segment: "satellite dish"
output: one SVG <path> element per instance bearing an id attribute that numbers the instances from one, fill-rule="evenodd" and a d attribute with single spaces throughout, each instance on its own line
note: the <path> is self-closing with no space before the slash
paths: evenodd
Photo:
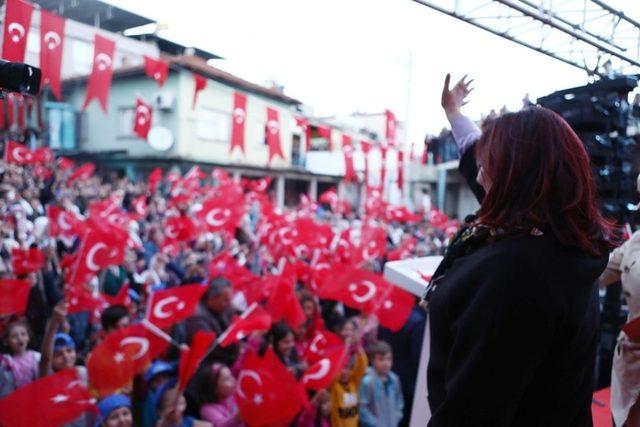
<path id="1" fill-rule="evenodd" d="M 148 136 L 148 141 L 152 148 L 161 151 L 167 151 L 172 147 L 174 140 L 173 136 L 171 132 L 167 127 L 159 126 L 155 126 L 150 129 Z"/>

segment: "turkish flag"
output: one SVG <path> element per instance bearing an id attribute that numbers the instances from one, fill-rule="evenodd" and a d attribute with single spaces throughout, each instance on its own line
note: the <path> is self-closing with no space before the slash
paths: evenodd
<path id="1" fill-rule="evenodd" d="M 64 171 L 68 170 L 74 167 L 74 162 L 70 159 L 66 157 L 59 157 L 57 163 L 58 168 Z"/>
<path id="2" fill-rule="evenodd" d="M 52 163 L 55 159 L 55 155 L 53 151 L 48 147 L 40 147 L 33 151 L 33 163 L 46 164 Z"/>
<path id="3" fill-rule="evenodd" d="M 47 376 L 36 381 L 21 387 L 0 401 L 0 424 L 6 427 L 17 426 L 44 427 L 64 425 L 76 419 L 85 412 L 89 411 L 96 412 L 95 401 L 87 388 L 83 386 L 76 367 L 72 367 Z"/>
<path id="4" fill-rule="evenodd" d="M 403 239 L 399 246 L 392 250 L 388 251 L 387 261 L 395 261 L 404 259 L 409 257 L 412 253 L 415 248 L 417 240 L 415 237 L 411 237 Z"/>
<path id="5" fill-rule="evenodd" d="M 67 179 L 67 183 L 70 184 L 77 180 L 85 180 L 90 178 L 94 173 L 96 168 L 94 164 L 89 162 L 90 163 L 85 163 L 79 167 L 75 169 Z"/>
<path id="6" fill-rule="evenodd" d="M 14 274 L 19 275 L 27 274 L 39 271 L 44 265 L 45 260 L 42 252 L 37 248 L 21 249 L 17 248 L 13 248 L 11 253 L 12 269 Z"/>
<path id="7" fill-rule="evenodd" d="M 238 377 L 235 398 L 242 421 L 248 425 L 266 425 L 284 421 L 290 421 L 302 408 L 306 403 L 306 395 L 294 378 L 293 374 L 284 366 L 276 354 L 269 348 L 261 359 L 256 352 L 250 352 L 245 359 Z"/>
<path id="8" fill-rule="evenodd" d="M 354 149 L 351 145 L 343 146 L 344 159 L 345 165 L 345 178 L 344 178 L 346 182 L 358 182 L 358 177 L 354 166 L 353 153 Z"/>
<path id="9" fill-rule="evenodd" d="M 33 153 L 30 149 L 23 145 L 13 141 L 9 140 L 5 142 L 5 161 L 8 163 L 18 164 L 21 165 L 25 165 L 33 163 L 34 157 Z"/>
<path id="10" fill-rule="evenodd" d="M 79 234 L 84 230 L 84 221 L 72 213 L 67 211 L 62 208 L 57 206 L 49 205 L 47 208 L 47 215 L 50 221 L 49 224 L 51 237 L 68 236 Z"/>
<path id="11" fill-rule="evenodd" d="M 386 293 L 380 297 L 376 304 L 377 306 L 374 311 L 381 325 L 395 332 L 401 329 L 408 319 L 415 305 L 416 299 L 412 294 L 396 286 L 389 285 Z"/>
<path id="12" fill-rule="evenodd" d="M 379 300 L 380 295 L 384 295 L 388 288 L 389 284 L 380 277 L 371 271 L 355 268 L 350 265 L 342 264 L 337 264 L 332 267 L 331 275 L 328 275 L 322 284 L 318 292 L 320 298 L 340 301 L 352 308 L 363 311 L 366 314 L 371 314 L 375 309 Z"/>
<path id="13" fill-rule="evenodd" d="M 343 344 L 341 347 L 337 346 L 326 351 L 323 357 L 322 357 L 308 368 L 301 379 L 301 383 L 308 389 L 317 391 L 328 388 L 332 383 L 335 378 L 339 375 L 347 360 L 347 351 Z"/>
<path id="14" fill-rule="evenodd" d="M 405 206 L 387 206 L 384 213 L 384 216 L 387 221 L 392 221 L 404 223 L 412 223 L 419 222 L 422 218 L 420 214 L 413 213 Z"/>
<path id="15" fill-rule="evenodd" d="M 404 154 L 402 150 L 398 150 L 398 161 L 397 172 L 398 170 L 397 182 L 398 188 L 402 191 L 404 187 Z"/>
<path id="16" fill-rule="evenodd" d="M 75 273 L 78 278 L 82 278 L 88 275 L 95 275 L 101 270 L 112 265 L 117 265 L 123 263 L 128 236 L 126 232 L 113 227 L 106 227 L 102 228 L 94 227 L 90 228 L 83 240 L 80 250 Z"/>
<path id="17" fill-rule="evenodd" d="M 115 46 L 115 42 L 111 40 L 96 34 L 94 40 L 94 51 L 92 73 L 89 78 L 87 86 L 86 97 L 82 109 L 83 111 L 95 97 L 97 98 L 105 114 L 108 114 L 108 100 L 113 72 Z"/>
<path id="18" fill-rule="evenodd" d="M 207 84 L 207 79 L 204 77 L 194 73 L 193 75 L 194 79 L 194 92 L 192 105 L 192 109 L 194 109 L 196 104 L 199 92 L 205 89 Z"/>
<path id="19" fill-rule="evenodd" d="M 387 234 L 384 228 L 366 224 L 362 226 L 360 236 L 360 243 L 356 248 L 356 257 L 355 261 L 357 265 L 364 262 L 383 257 L 386 253 L 386 249 Z"/>
<path id="20" fill-rule="evenodd" d="M 175 216 L 168 219 L 165 223 L 164 233 L 166 242 L 169 243 L 185 242 L 194 238 L 197 232 L 197 227 L 190 218 L 185 215 Z"/>
<path id="21" fill-rule="evenodd" d="M 332 137 L 332 130 L 330 127 L 322 126 L 318 125 L 317 129 L 319 136 L 326 139 L 328 144 L 327 150 L 331 152 L 333 148 Z"/>
<path id="22" fill-rule="evenodd" d="M 265 129 L 267 143 L 269 147 L 269 152 L 268 163 L 271 163 L 274 157 L 278 156 L 284 160 L 285 159 L 281 144 L 279 116 L 278 110 L 267 106 L 267 121 Z"/>
<path id="23" fill-rule="evenodd" d="M 28 301 L 30 290 L 30 286 L 28 280 L 6 279 L 0 279 L 0 315 L 7 315 L 16 314 L 21 315 L 25 312 Z"/>
<path id="24" fill-rule="evenodd" d="M 135 213 L 138 217 L 139 218 L 143 218 L 147 215 L 148 211 L 147 202 L 147 195 L 143 195 L 133 199 L 132 204 Z"/>
<path id="25" fill-rule="evenodd" d="M 277 277 L 276 282 L 270 293 L 266 307 L 267 311 L 271 314 L 273 322 L 277 322 L 284 319 L 288 325 L 295 329 L 305 322 L 306 318 L 300 303 L 295 293 L 294 284 L 294 280 L 288 280 L 283 277 Z"/>
<path id="26" fill-rule="evenodd" d="M 156 168 L 149 174 L 148 179 L 148 183 L 149 193 L 154 194 L 159 184 L 162 180 L 162 169 L 160 168 Z"/>
<path id="27" fill-rule="evenodd" d="M 386 144 L 390 146 L 394 146 L 396 142 L 396 137 L 397 125 L 398 123 L 394 113 L 387 109 L 385 112 L 386 125 L 385 128 Z"/>
<path id="28" fill-rule="evenodd" d="M 382 187 L 377 187 L 367 186 L 366 191 L 365 210 L 366 214 L 373 217 L 377 217 L 381 216 L 384 212 L 386 208 L 387 203 L 382 199 Z"/>
<path id="29" fill-rule="evenodd" d="M 207 289 L 206 285 L 193 284 L 191 285 L 184 285 L 154 292 L 151 294 L 146 317 L 147 320 L 159 328 L 164 329 L 193 315 L 202 296 Z"/>
<path id="30" fill-rule="evenodd" d="M 143 323 L 139 323 L 109 333 L 103 341 L 91 351 L 88 358 L 87 366 L 91 387 L 101 396 L 105 396 L 117 390 L 130 384 L 135 375 L 145 370 L 151 361 L 167 349 L 169 342 L 146 329 Z"/>
<path id="31" fill-rule="evenodd" d="M 178 388 L 181 392 L 185 389 L 190 379 L 196 371 L 198 367 L 214 343 L 216 336 L 215 332 L 211 332 L 197 331 L 194 336 L 191 343 L 191 347 L 186 349 L 182 349 L 179 364 L 179 375 Z"/>
<path id="32" fill-rule="evenodd" d="M 61 89 L 61 72 L 63 53 L 63 47 L 65 35 L 65 19 L 46 10 L 47 9 L 41 8 L 40 48 L 40 67 L 42 72 L 41 87 L 48 83 L 50 90 L 58 101 L 62 100 Z"/>
<path id="33" fill-rule="evenodd" d="M 253 303 L 240 317 L 236 318 L 228 328 L 219 336 L 219 343 L 221 347 L 226 347 L 244 338 L 253 332 L 260 331 L 267 331 L 271 326 L 272 320 L 271 315 L 256 303 Z"/>
<path id="34" fill-rule="evenodd" d="M 160 59 L 154 59 L 150 57 L 145 55 L 144 58 L 144 70 L 146 75 L 155 80 L 158 86 L 163 86 L 167 78 L 168 74 L 168 63 Z"/>
<path id="35" fill-rule="evenodd" d="M 101 296 L 105 302 L 107 306 L 117 306 L 115 305 L 129 307 L 131 302 L 131 299 L 129 293 L 129 283 L 127 282 L 120 287 L 120 289 L 117 294 L 114 296 L 104 293 L 101 294 Z"/>
<path id="36" fill-rule="evenodd" d="M 122 198 L 120 194 L 113 194 L 112 196 L 106 199 L 91 202 L 88 208 L 88 214 L 90 218 L 96 221 L 96 223 L 100 224 L 102 220 L 109 220 L 110 215 L 121 213 L 121 208 Z"/>
<path id="37" fill-rule="evenodd" d="M 297 117 L 295 118 L 297 126 L 301 129 L 305 136 L 305 143 L 306 149 L 308 152 L 311 148 L 311 128 L 310 123 L 306 118 L 302 117 Z"/>
<path id="38" fill-rule="evenodd" d="M 242 198 L 228 197 L 214 197 L 205 200 L 202 204 L 202 209 L 198 213 L 200 220 L 204 223 L 208 230 L 213 232 L 225 230 L 233 233 L 240 224 L 244 211 L 244 206 Z"/>
<path id="39" fill-rule="evenodd" d="M 332 187 L 321 194 L 319 198 L 319 203 L 326 204 L 330 206 L 332 210 L 336 211 L 339 203 L 339 197 L 336 188 Z"/>
<path id="40" fill-rule="evenodd" d="M 7 0 L 3 34 L 2 58 L 11 62 L 24 62 L 25 58 L 26 45 L 30 27 L 31 18 L 34 6 L 30 3 L 19 0 Z"/>
<path id="41" fill-rule="evenodd" d="M 258 193 L 266 193 L 274 177 L 268 176 L 270 177 L 266 177 L 258 179 L 242 179 L 242 185 L 246 190 Z"/>
<path id="42" fill-rule="evenodd" d="M 152 106 L 141 99 L 137 97 L 136 102 L 134 121 L 134 125 L 133 132 L 141 138 L 146 140 L 151 127 L 153 112 Z"/>
<path id="43" fill-rule="evenodd" d="M 380 147 L 381 155 L 381 159 L 380 180 L 380 187 L 385 188 L 386 181 L 387 165 L 387 154 L 388 148 L 384 145 Z"/>
<path id="44" fill-rule="evenodd" d="M 310 364 L 314 364 L 323 358 L 334 349 L 340 349 L 344 348 L 344 342 L 338 335 L 326 330 L 317 330 L 309 342 L 304 352 L 303 358 Z"/>
<path id="45" fill-rule="evenodd" d="M 234 94 L 234 103 L 232 117 L 231 144 L 230 151 L 231 153 L 236 146 L 244 153 L 245 151 L 244 145 L 245 133 L 245 126 L 247 114 L 246 106 L 247 102 L 247 97 L 242 93 L 236 91 Z"/>

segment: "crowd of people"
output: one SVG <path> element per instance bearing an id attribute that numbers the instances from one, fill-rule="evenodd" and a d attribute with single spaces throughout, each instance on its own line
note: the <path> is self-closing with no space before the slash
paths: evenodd
<path id="1" fill-rule="evenodd" d="M 294 210 L 275 208 L 269 193 L 269 179 L 235 181 L 221 169 L 206 174 L 196 166 L 183 175 L 173 171 L 154 170 L 144 181 L 134 182 L 106 171 L 98 175 L 91 164 L 76 165 L 47 151 L 40 162 L 7 156 L 0 166 L 0 330 L 2 349 L 0 360 L 0 425 L 27 422 L 30 412 L 45 411 L 29 425 L 112 426 L 206 426 L 278 425 L 313 426 L 408 426 L 426 315 L 413 296 L 399 295 L 380 277 L 385 261 L 411 257 L 442 254 L 458 225 L 436 210 L 416 214 L 383 202 L 379 189 L 369 189 L 365 207 L 350 207 L 338 199 L 335 189 L 321 195 L 318 204 L 305 196 Z M 408 300 L 399 319 L 385 320 L 380 297 Z M 373 288 L 353 290 L 354 283 L 342 283 L 345 276 L 366 278 Z M 142 346 L 129 345 L 142 334 L 151 334 Z"/>

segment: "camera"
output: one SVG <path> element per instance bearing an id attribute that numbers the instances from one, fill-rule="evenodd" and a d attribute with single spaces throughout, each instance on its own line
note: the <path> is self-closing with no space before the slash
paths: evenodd
<path id="1" fill-rule="evenodd" d="M 38 95 L 41 81 L 41 70 L 36 67 L 22 63 L 11 62 L 0 60 L 0 87 L 2 91 L 13 92 L 30 95 Z"/>

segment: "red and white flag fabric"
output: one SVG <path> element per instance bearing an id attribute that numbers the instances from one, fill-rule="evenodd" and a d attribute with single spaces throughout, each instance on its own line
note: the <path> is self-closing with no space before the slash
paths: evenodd
<path id="1" fill-rule="evenodd" d="M 77 180 L 85 180 L 91 178 L 96 168 L 94 164 L 89 162 L 90 163 L 85 163 L 74 170 L 67 179 L 67 183 L 70 184 Z"/>
<path id="2" fill-rule="evenodd" d="M 52 237 L 79 235 L 84 229 L 84 221 L 73 213 L 69 212 L 58 206 L 50 205 L 47 208 L 47 214 L 49 221 L 50 233 Z"/>
<path id="3" fill-rule="evenodd" d="M 347 351 L 345 347 L 336 346 L 324 352 L 324 355 L 307 369 L 301 379 L 301 383 L 308 389 L 317 391 L 329 388 L 335 379 L 340 373 L 344 366 L 347 360 Z"/>
<path id="4" fill-rule="evenodd" d="M 197 331 L 194 336 L 191 343 L 191 348 L 182 348 L 179 364 L 179 369 L 178 390 L 183 391 L 187 386 L 189 381 L 196 371 L 198 367 L 214 343 L 216 336 L 215 332 L 211 332 Z"/>
<path id="5" fill-rule="evenodd" d="M 57 165 L 60 170 L 65 171 L 66 171 L 74 167 L 74 162 L 70 159 L 66 157 L 59 157 L 57 161 Z"/>
<path id="6" fill-rule="evenodd" d="M 126 281 L 120 288 L 117 294 L 114 296 L 105 293 L 101 293 L 101 297 L 105 302 L 107 306 L 114 306 L 118 305 L 120 306 L 129 307 L 131 303 L 131 299 L 129 293 L 129 285 Z"/>
<path id="7" fill-rule="evenodd" d="M 389 146 L 393 146 L 396 144 L 397 130 L 397 125 L 398 123 L 394 113 L 387 109 L 385 112 L 385 117 L 386 121 L 385 132 L 386 144 Z"/>
<path id="8" fill-rule="evenodd" d="M 362 152 L 363 152 L 364 160 L 364 180 L 365 186 L 369 186 L 369 154 L 372 146 L 371 142 L 366 141 L 362 140 L 360 144 Z"/>
<path id="9" fill-rule="evenodd" d="M 148 188 L 150 193 L 153 194 L 155 193 L 158 187 L 158 186 L 162 180 L 162 169 L 160 168 L 156 168 L 149 174 L 148 179 Z"/>
<path id="10" fill-rule="evenodd" d="M 267 106 L 267 120 L 265 128 L 266 137 L 266 141 L 269 148 L 268 165 L 277 156 L 284 160 L 285 158 L 282 148 L 281 142 L 279 114 L 277 110 Z"/>
<path id="11" fill-rule="evenodd" d="M 245 424 L 253 426 L 272 425 L 288 425 L 307 402 L 305 392 L 296 381 L 293 375 L 283 364 L 270 347 L 262 358 L 255 352 L 250 352 L 245 359 L 238 377 L 235 398 L 239 409 L 240 417 Z"/>
<path id="12" fill-rule="evenodd" d="M 85 412 L 97 412 L 95 401 L 87 388 L 83 385 L 76 368 L 72 367 L 47 376 L 21 387 L 0 401 L 0 424 L 7 427 L 14 426 L 46 427 L 64 425 L 76 419 Z"/>
<path id="13" fill-rule="evenodd" d="M 100 396 L 105 396 L 131 383 L 135 375 L 145 370 L 153 360 L 167 349 L 169 341 L 146 328 L 142 322 L 109 333 L 105 339 L 91 351 L 88 358 L 87 365 L 89 380 L 92 389 Z"/>
<path id="14" fill-rule="evenodd" d="M 14 314 L 21 315 L 25 313 L 30 291 L 29 281 L 25 280 L 11 279 L 0 279 L 0 315 L 10 315 Z"/>
<path id="15" fill-rule="evenodd" d="M 422 219 L 422 215 L 411 212 L 406 206 L 392 206 L 388 205 L 385 209 L 384 216 L 385 220 L 391 222 L 391 221 L 403 223 L 413 223 L 418 222 Z"/>
<path id="16" fill-rule="evenodd" d="M 323 138 L 327 140 L 327 150 L 332 152 L 333 148 L 332 135 L 332 131 L 331 127 L 318 125 L 317 128 L 318 135 Z"/>
<path id="17" fill-rule="evenodd" d="M 34 8 L 33 4 L 20 0 L 7 0 L 3 34 L 2 58 L 11 62 L 24 62 L 28 35 L 30 29 L 31 19 Z"/>
<path id="18" fill-rule="evenodd" d="M 283 319 L 291 328 L 296 329 L 305 322 L 306 318 L 298 298 L 295 293 L 293 277 L 289 280 L 281 276 L 276 282 L 272 289 L 266 307 L 267 311 L 271 314 L 273 322 L 278 322 Z"/>
<path id="19" fill-rule="evenodd" d="M 386 186 L 387 163 L 387 157 L 388 147 L 384 145 L 380 145 L 381 160 L 380 177 L 380 181 L 379 185 L 384 189 Z"/>
<path id="20" fill-rule="evenodd" d="M 305 147 L 308 152 L 311 148 L 311 128 L 309 120 L 303 117 L 296 117 L 295 120 L 296 120 L 296 124 L 301 130 L 305 136 Z"/>
<path id="21" fill-rule="evenodd" d="M 228 328 L 219 336 L 218 340 L 221 347 L 226 347 L 246 337 L 253 332 L 260 331 L 267 331 L 271 327 L 272 321 L 271 315 L 256 303 L 253 303 L 240 317 L 236 318 Z"/>
<path id="22" fill-rule="evenodd" d="M 207 79 L 204 77 L 200 75 L 193 73 L 194 83 L 194 92 L 192 104 L 192 109 L 194 109 L 195 108 L 199 92 L 205 89 L 207 85 Z"/>
<path id="23" fill-rule="evenodd" d="M 44 87 L 47 83 L 52 93 L 59 102 L 62 98 L 61 89 L 61 73 L 65 33 L 65 19 L 46 10 L 47 9 L 41 8 L 40 47 L 40 67 L 42 72 L 41 87 Z"/>
<path id="24" fill-rule="evenodd" d="M 326 356 L 331 351 L 335 349 L 344 349 L 344 342 L 338 335 L 326 330 L 317 330 L 309 342 L 303 354 L 304 359 L 310 364 L 314 364 Z"/>
<path id="25" fill-rule="evenodd" d="M 343 148 L 345 167 L 345 173 L 344 180 L 347 182 L 358 182 L 358 176 L 355 169 L 354 164 L 353 153 L 354 155 L 354 149 L 352 145 L 348 145 Z"/>
<path id="26" fill-rule="evenodd" d="M 379 297 L 374 312 L 381 325 L 395 332 L 401 329 L 407 321 L 416 303 L 416 297 L 410 293 L 396 286 L 389 285 L 386 292 Z"/>
<path id="27" fill-rule="evenodd" d="M 398 157 L 397 158 L 398 165 L 397 163 L 397 173 L 398 171 L 397 180 L 397 185 L 401 192 L 402 190 L 403 192 L 404 184 L 404 154 L 403 152 L 400 148 L 397 153 Z"/>
<path id="28" fill-rule="evenodd" d="M 95 275 L 101 270 L 110 266 L 121 264 L 124 260 L 128 235 L 125 231 L 117 229 L 116 227 L 107 227 L 103 228 L 93 227 L 86 234 L 82 242 L 77 262 L 75 274 L 78 280 L 83 280 L 88 276 Z"/>
<path id="29" fill-rule="evenodd" d="M 39 271 L 44 266 L 45 260 L 43 253 L 37 248 L 19 249 L 21 248 L 13 248 L 11 254 L 11 261 L 13 273 L 17 275 L 23 275 Z"/>
<path id="30" fill-rule="evenodd" d="M 193 284 L 191 285 L 184 285 L 154 292 L 151 295 L 146 318 L 149 322 L 162 329 L 168 328 L 174 324 L 183 320 L 193 315 L 202 296 L 207 289 L 206 285 Z"/>
<path id="31" fill-rule="evenodd" d="M 247 106 L 247 97 L 245 94 L 236 91 L 234 94 L 234 103 L 232 117 L 231 142 L 230 151 L 231 153 L 237 146 L 245 154 L 245 128 L 247 113 L 246 104 Z"/>
<path id="32" fill-rule="evenodd" d="M 136 217 L 141 219 L 147 216 L 148 212 L 147 199 L 147 195 L 143 195 L 133 199 L 132 202 L 133 211 Z"/>
<path id="33" fill-rule="evenodd" d="M 244 211 L 244 205 L 242 199 L 218 197 L 213 196 L 202 203 L 202 210 L 198 211 L 198 216 L 208 230 L 214 232 L 226 230 L 231 233 L 240 225 Z"/>
<path id="34" fill-rule="evenodd" d="M 164 232 L 166 244 L 171 244 L 189 241 L 195 237 L 198 231 L 194 222 L 186 215 L 170 217 L 165 223 Z"/>
<path id="35" fill-rule="evenodd" d="M 163 60 L 159 59 L 155 59 L 145 55 L 144 58 L 144 70 L 146 75 L 151 78 L 155 80 L 159 87 L 163 86 L 167 78 L 168 74 L 168 69 L 169 67 L 167 62 Z"/>
<path id="36" fill-rule="evenodd" d="M 152 124 L 153 109 L 151 105 L 138 97 L 136 101 L 134 120 L 134 125 L 133 132 L 141 138 L 146 140 Z"/>
<path id="37" fill-rule="evenodd" d="M 30 164 L 34 162 L 34 153 L 28 148 L 22 144 L 9 140 L 5 142 L 5 161 L 8 163 L 23 165 Z"/>
<path id="38" fill-rule="evenodd" d="M 39 164 L 49 164 L 55 161 L 55 155 L 52 149 L 48 147 L 40 147 L 33 151 L 33 162 Z"/>
<path id="39" fill-rule="evenodd" d="M 86 97 L 82 109 L 84 111 L 89 104 L 94 98 L 98 100 L 105 114 L 108 114 L 108 101 L 113 73 L 115 46 L 115 42 L 96 33 L 94 40 L 94 50 L 92 71 L 87 86 Z"/>
<path id="40" fill-rule="evenodd" d="M 258 193 L 266 193 L 273 179 L 274 178 L 270 176 L 258 179 L 242 179 L 241 183 L 246 190 Z"/>
<path id="41" fill-rule="evenodd" d="M 318 294 L 320 298 L 329 299 L 339 301 L 350 307 L 363 312 L 370 315 L 375 309 L 378 298 L 386 292 L 389 285 L 378 275 L 370 271 L 361 269 L 355 268 L 350 265 L 334 265 L 332 269 L 332 274 L 326 277 L 319 290 Z"/>

